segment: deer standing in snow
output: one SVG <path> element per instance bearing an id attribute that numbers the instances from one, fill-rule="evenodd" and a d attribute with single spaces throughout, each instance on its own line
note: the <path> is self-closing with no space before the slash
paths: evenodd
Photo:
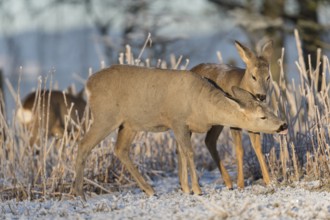
<path id="1" fill-rule="evenodd" d="M 241 128 L 256 132 L 272 133 L 283 132 L 287 131 L 287 123 L 275 116 L 265 104 L 258 101 L 249 93 L 237 87 L 233 87 L 233 96 L 229 96 L 200 76 L 189 71 L 156 69 L 125 65 L 113 65 L 94 74 L 88 79 L 85 88 L 88 99 L 88 103 L 93 119 L 92 125 L 78 145 L 75 169 L 75 179 L 72 192 L 76 195 L 81 196 L 85 199 L 83 191 L 83 173 L 86 160 L 92 149 L 102 140 L 118 127 L 119 129 L 115 149 L 115 154 L 127 169 L 142 190 L 148 195 L 154 195 L 154 190 L 144 179 L 129 157 L 131 144 L 138 131 L 162 132 L 171 129 L 174 133 L 178 146 L 181 168 L 179 172 L 179 177 L 183 192 L 190 193 L 190 189 L 188 181 L 188 166 L 190 171 L 193 193 L 202 194 L 198 181 L 193 158 L 194 153 L 191 144 L 191 132 L 205 132 L 215 125 L 221 125 Z"/>
<path id="2" fill-rule="evenodd" d="M 265 102 L 271 79 L 269 67 L 270 62 L 273 49 L 272 46 L 272 41 L 265 43 L 262 48 L 261 55 L 257 56 L 248 48 L 236 41 L 235 44 L 240 56 L 247 66 L 243 69 L 223 64 L 212 64 L 208 63 L 204 64 L 200 64 L 192 68 L 191 71 L 211 80 L 224 91 L 232 95 L 233 95 L 232 88 L 233 86 L 237 86 L 251 93 L 260 101 Z M 230 190 L 233 186 L 229 175 L 221 161 L 218 152 L 216 148 L 217 140 L 223 128 L 223 125 L 215 125 L 207 133 L 205 141 L 207 147 L 219 169 L 226 185 Z M 243 159 L 244 149 L 243 151 L 242 142 L 241 129 L 235 126 L 230 128 L 235 148 L 237 161 L 238 173 L 237 184 L 238 188 L 244 188 Z M 261 138 L 260 133 L 258 132 L 249 131 L 249 136 L 254 150 L 257 156 L 262 171 L 263 179 L 267 186 L 270 182 L 269 172 L 262 153 Z"/>

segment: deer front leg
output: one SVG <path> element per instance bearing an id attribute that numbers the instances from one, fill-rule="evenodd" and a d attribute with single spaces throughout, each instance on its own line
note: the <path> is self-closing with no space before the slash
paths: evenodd
<path id="1" fill-rule="evenodd" d="M 223 129 L 223 126 L 213 126 L 207 133 L 205 140 L 205 143 L 209 151 L 221 174 L 227 188 L 231 190 L 233 189 L 232 180 L 231 182 L 230 176 L 227 171 L 220 158 L 219 154 L 217 150 L 217 140 L 219 136 Z"/>
<path id="2" fill-rule="evenodd" d="M 260 133 L 255 133 L 249 132 L 249 136 L 253 147 L 258 159 L 261 169 L 263 177 L 263 179 L 266 185 L 269 185 L 270 183 L 270 178 L 267 165 L 266 165 L 262 151 L 261 141 L 261 137 Z"/>
<path id="3" fill-rule="evenodd" d="M 195 168 L 194 159 L 194 152 L 191 145 L 191 133 L 188 128 L 187 126 L 179 126 L 174 129 L 173 130 L 177 140 L 178 144 L 179 155 L 181 158 L 181 173 L 182 177 L 180 178 L 182 182 L 181 181 L 182 187 L 184 192 L 190 192 L 189 188 L 188 179 L 187 165 L 188 163 L 189 167 L 191 178 L 192 186 L 192 190 L 194 194 L 201 195 L 202 193 L 198 181 L 198 176 Z"/>
<path id="4" fill-rule="evenodd" d="M 132 176 L 136 181 L 138 185 L 147 195 L 152 196 L 155 194 L 154 189 L 147 183 L 134 165 L 129 156 L 129 155 L 131 144 L 136 134 L 137 133 L 129 128 L 129 127 L 122 126 L 119 128 L 118 135 L 115 150 L 116 155 Z"/>
<path id="5" fill-rule="evenodd" d="M 235 147 L 236 158 L 237 162 L 237 173 L 238 171 L 237 178 L 237 187 L 241 189 L 245 188 L 244 187 L 244 177 L 243 166 L 243 162 L 244 150 L 242 146 L 242 134 L 241 130 L 236 129 L 232 128 L 231 131 L 232 136 Z"/>

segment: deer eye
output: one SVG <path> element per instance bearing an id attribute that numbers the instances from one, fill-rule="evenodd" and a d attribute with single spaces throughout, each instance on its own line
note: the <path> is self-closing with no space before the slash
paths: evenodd
<path id="1" fill-rule="evenodd" d="M 264 116 L 264 117 L 259 118 L 263 120 L 267 119 L 268 118 Z"/>
<path id="2" fill-rule="evenodd" d="M 252 78 L 255 82 L 257 80 L 255 76 L 252 75 Z"/>
<path id="3" fill-rule="evenodd" d="M 270 80 L 270 76 L 269 75 L 266 79 L 268 82 Z"/>

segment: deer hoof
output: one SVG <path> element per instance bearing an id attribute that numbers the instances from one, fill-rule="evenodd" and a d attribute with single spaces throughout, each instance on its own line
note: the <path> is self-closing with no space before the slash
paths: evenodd
<path id="1" fill-rule="evenodd" d="M 192 194 L 192 193 L 189 188 L 187 189 L 181 188 L 182 192 L 186 194 Z"/>
<path id="2" fill-rule="evenodd" d="M 202 190 L 198 187 L 199 188 L 193 189 L 194 194 L 197 195 L 203 195 L 203 194 Z"/>
<path id="3" fill-rule="evenodd" d="M 78 187 L 74 187 L 72 191 L 72 195 L 74 195 L 76 197 L 81 197 L 83 201 L 84 199 L 85 203 L 87 201 L 84 193 L 83 190 L 80 190 L 76 188 Z"/>
<path id="4" fill-rule="evenodd" d="M 154 189 L 151 188 L 143 190 L 147 195 L 151 197 L 156 195 Z"/>

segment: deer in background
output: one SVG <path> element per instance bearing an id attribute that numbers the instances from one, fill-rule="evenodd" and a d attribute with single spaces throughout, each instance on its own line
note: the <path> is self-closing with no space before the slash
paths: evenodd
<path id="1" fill-rule="evenodd" d="M 212 81 L 224 91 L 232 95 L 233 95 L 232 88 L 233 86 L 237 86 L 251 93 L 260 101 L 265 102 L 271 79 L 269 66 L 273 49 L 272 45 L 272 41 L 265 43 L 262 48 L 260 56 L 258 56 L 248 48 L 236 41 L 235 44 L 240 56 L 246 65 L 245 69 L 222 64 L 212 64 L 208 63 L 204 64 L 200 64 L 192 68 L 191 71 L 200 75 Z M 220 159 L 217 149 L 217 140 L 223 128 L 223 125 L 215 125 L 207 133 L 205 141 L 207 147 L 214 161 L 215 161 L 227 187 L 232 190 L 233 186 L 230 177 L 228 173 Z M 238 127 L 232 126 L 230 129 L 235 147 L 238 171 L 237 184 L 237 188 L 244 188 L 243 159 L 244 151 L 242 145 L 242 132 Z M 270 182 L 269 172 L 262 153 L 261 138 L 260 133 L 247 130 L 254 150 L 259 161 L 264 181 L 267 186 Z"/>
<path id="2" fill-rule="evenodd" d="M 36 91 L 27 95 L 23 102 L 21 107 L 17 111 L 16 117 L 20 123 L 30 127 L 32 135 L 29 142 L 31 147 L 35 144 L 40 145 L 39 133 L 42 127 L 46 132 L 47 120 L 48 115 L 48 122 L 47 133 L 52 136 L 57 137 L 62 137 L 64 133 L 65 127 L 65 118 L 70 112 L 70 118 L 76 123 L 81 122 L 82 118 L 83 118 L 86 105 L 86 103 L 83 97 L 83 90 L 76 95 L 74 95 L 70 89 L 68 94 L 61 91 L 51 90 L 53 91 L 46 90 L 42 90 L 38 92 Z M 68 131 L 70 131 L 70 127 L 68 127 Z M 71 110 L 71 104 L 73 105 Z"/>
<path id="3" fill-rule="evenodd" d="M 198 194 L 202 193 L 199 185 L 193 157 L 194 153 L 191 144 L 191 132 L 205 132 L 215 125 L 221 125 L 241 128 L 256 132 L 272 133 L 283 132 L 287 131 L 287 124 L 275 116 L 265 104 L 258 101 L 249 93 L 237 87 L 233 87 L 233 96 L 229 96 L 200 76 L 189 71 L 179 70 L 169 70 L 123 65 L 113 65 L 94 74 L 88 79 L 85 87 L 93 122 L 89 130 L 78 145 L 75 169 L 75 178 L 72 193 L 85 199 L 83 191 L 83 173 L 85 164 L 89 155 L 93 148 L 118 127 L 118 135 L 114 151 L 116 155 L 135 180 L 140 188 L 149 196 L 154 195 L 154 189 L 148 184 L 130 159 L 130 146 L 138 131 L 162 132 L 172 129 L 178 144 L 181 168 L 179 172 L 179 178 L 183 192 L 187 193 L 191 192 L 188 181 L 188 166 L 190 171 L 193 193 Z"/>

